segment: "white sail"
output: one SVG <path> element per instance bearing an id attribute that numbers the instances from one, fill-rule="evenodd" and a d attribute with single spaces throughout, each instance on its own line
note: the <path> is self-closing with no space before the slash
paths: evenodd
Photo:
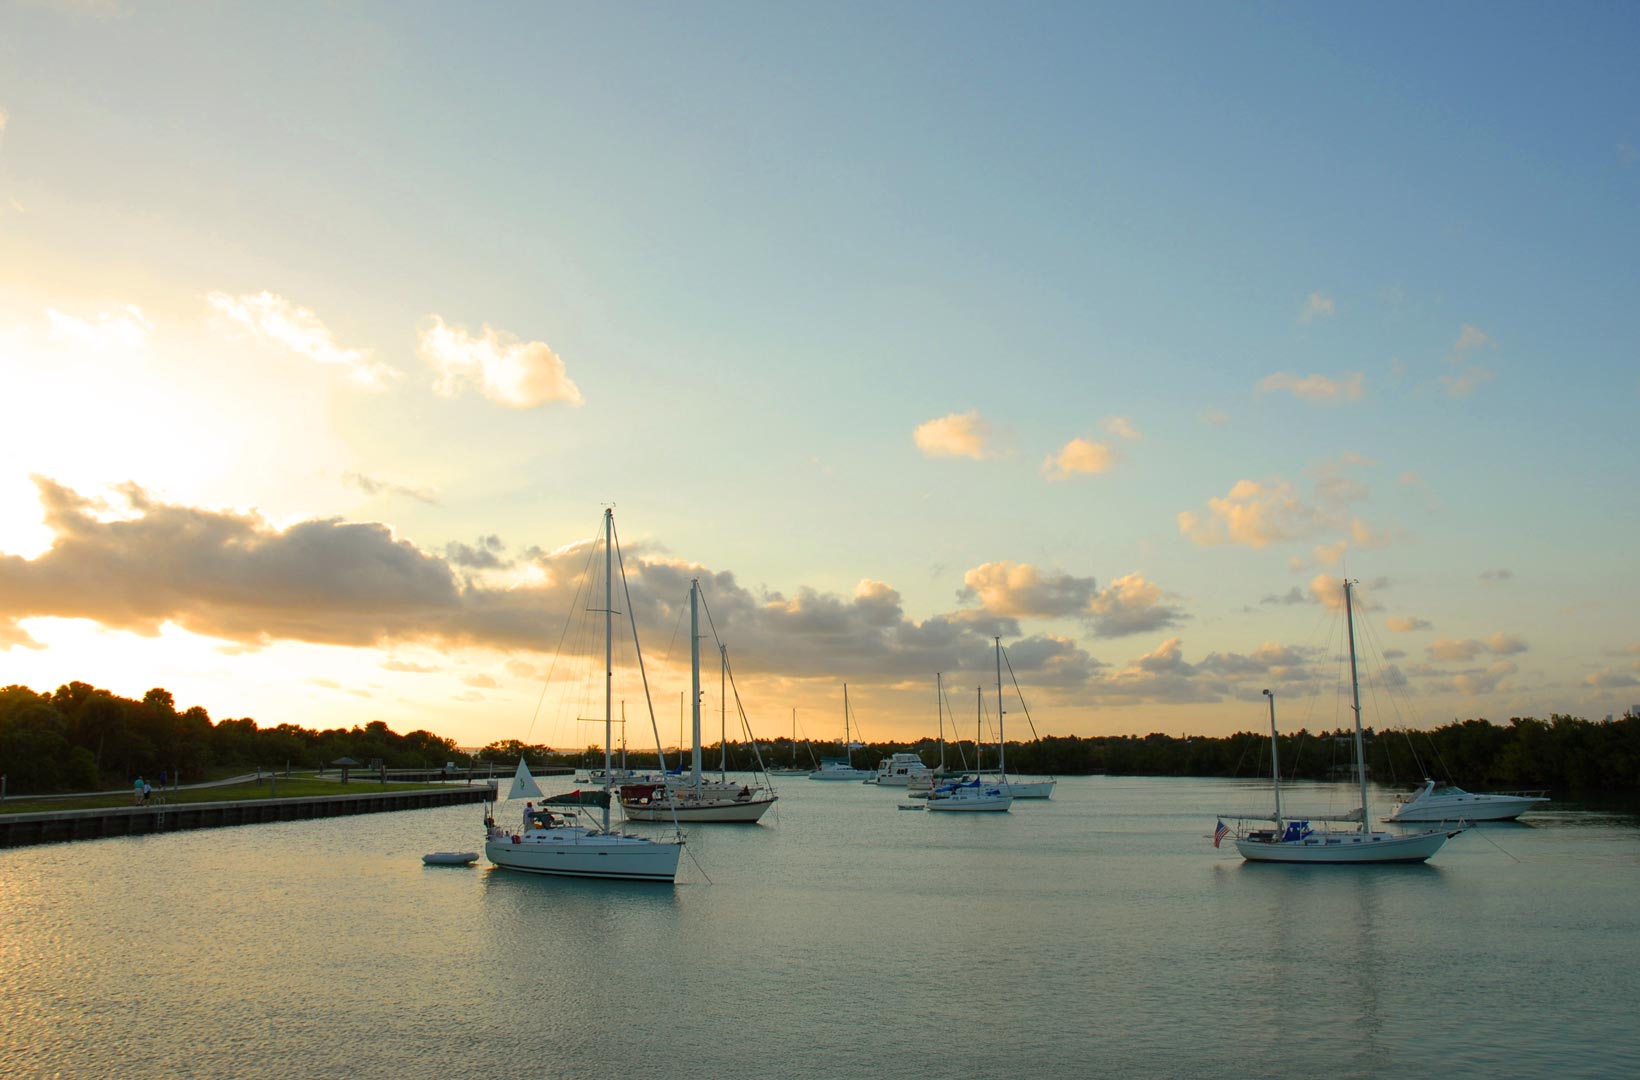
<path id="1" fill-rule="evenodd" d="M 530 798 L 541 798 L 543 794 L 529 770 L 522 755 L 508 795 L 508 800 L 514 800 L 521 797 Z"/>

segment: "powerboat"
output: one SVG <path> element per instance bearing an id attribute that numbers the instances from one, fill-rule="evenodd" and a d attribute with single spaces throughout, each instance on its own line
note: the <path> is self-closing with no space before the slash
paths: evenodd
<path id="1" fill-rule="evenodd" d="M 1441 785 L 1426 777 L 1423 787 L 1414 793 L 1397 797 L 1395 804 L 1385 822 L 1498 821 L 1513 820 L 1526 811 L 1551 801 L 1544 790 L 1532 791 L 1488 793 L 1472 793 L 1451 784 Z"/>

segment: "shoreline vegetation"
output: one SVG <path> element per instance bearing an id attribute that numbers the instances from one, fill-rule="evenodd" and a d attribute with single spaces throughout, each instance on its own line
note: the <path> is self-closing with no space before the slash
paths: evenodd
<path id="1" fill-rule="evenodd" d="M 521 755 L 537 770 L 601 768 L 602 749 L 557 750 L 506 739 L 471 752 L 423 729 L 400 735 L 379 720 L 349 729 L 312 730 L 286 723 L 264 729 L 249 717 L 214 721 L 200 705 L 178 711 L 168 690 L 153 688 L 140 700 L 122 698 L 78 681 L 46 694 L 16 684 L 0 690 L 0 772 L 5 778 L 5 809 L 14 811 L 27 796 L 71 792 L 107 792 L 91 798 L 130 802 L 129 785 L 140 776 L 169 799 L 266 798 L 266 781 L 253 781 L 254 792 L 224 786 L 177 792 L 173 786 L 257 772 L 312 773 L 346 757 L 356 762 L 355 780 L 375 784 L 380 770 L 511 766 Z M 1471 788 L 1536 788 L 1640 794 L 1640 716 L 1632 711 L 1613 721 L 1592 721 L 1567 715 L 1512 718 L 1503 726 L 1481 718 L 1458 721 L 1430 730 L 1366 732 L 1368 772 L 1379 783 L 1412 787 L 1427 777 Z M 1093 774 L 1255 778 L 1268 766 L 1268 735 L 1243 732 L 1225 736 L 1051 736 L 1007 746 L 1010 773 L 1072 776 Z M 1284 779 L 1330 780 L 1354 775 L 1348 733 L 1299 731 L 1279 737 Z M 840 746 L 798 744 L 782 736 L 758 744 L 764 765 L 835 753 Z M 930 765 L 939 759 L 935 738 L 869 744 L 854 750 L 868 762 L 903 750 L 919 753 Z M 289 775 L 277 778 L 279 796 L 303 794 L 309 784 L 334 792 L 334 780 Z M 973 741 L 946 743 L 946 760 L 952 769 L 975 762 Z M 731 743 L 727 757 L 731 772 L 757 768 L 752 748 Z M 627 754 L 626 765 L 639 771 L 659 767 L 657 754 Z"/>

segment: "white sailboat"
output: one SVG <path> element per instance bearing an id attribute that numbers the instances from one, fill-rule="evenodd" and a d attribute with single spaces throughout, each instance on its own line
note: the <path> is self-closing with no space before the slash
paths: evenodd
<path id="1" fill-rule="evenodd" d="M 811 770 L 799 767 L 797 760 L 798 755 L 796 711 L 795 706 L 792 710 L 792 764 L 788 767 L 776 766 L 769 769 L 770 775 L 783 776 L 807 776 Z"/>
<path id="2" fill-rule="evenodd" d="M 1006 739 L 1004 733 L 1004 715 L 1001 673 L 1002 667 L 1002 650 L 999 636 L 995 639 L 996 659 L 996 675 L 998 710 L 999 753 L 998 772 L 1000 781 L 1014 798 L 1025 799 L 1049 799 L 1057 782 L 1052 779 L 1040 780 L 1008 779 L 1005 762 Z"/>
<path id="3" fill-rule="evenodd" d="M 1352 581 L 1346 579 L 1343 584 L 1348 633 L 1356 770 L 1360 785 L 1361 808 L 1341 817 L 1314 816 L 1302 819 L 1282 814 L 1273 692 L 1267 689 L 1272 737 L 1272 764 L 1275 794 L 1275 812 L 1267 816 L 1221 815 L 1214 836 L 1215 848 L 1230 830 L 1223 823 L 1222 816 L 1233 816 L 1245 821 L 1270 822 L 1272 826 L 1246 829 L 1233 836 L 1237 849 L 1245 860 L 1265 862 L 1346 864 L 1417 863 L 1425 861 L 1463 828 L 1408 834 L 1395 834 L 1371 830 L 1363 741 L 1352 604 Z M 1357 822 L 1357 828 L 1341 830 L 1314 829 L 1311 823 L 1319 821 Z"/>
<path id="4" fill-rule="evenodd" d="M 937 787 L 927 795 L 926 810 L 942 812 L 1004 812 L 1010 809 L 1013 799 L 1007 787 L 988 780 L 981 771 L 975 778 L 963 779 Z M 976 756 L 982 752 L 983 740 L 983 688 L 976 688 L 976 709 L 977 723 Z"/>
<path id="5" fill-rule="evenodd" d="M 874 777 L 874 772 L 855 768 L 852 764 L 853 743 L 849 724 L 850 710 L 846 682 L 844 688 L 845 734 L 844 747 L 846 756 L 841 758 L 822 757 L 820 768 L 809 774 L 809 779 L 821 781 L 850 781 L 863 782 Z"/>
<path id="6" fill-rule="evenodd" d="M 486 818 L 485 855 L 493 865 L 507 869 L 549 875 L 674 883 L 683 843 L 681 836 L 668 840 L 656 840 L 611 830 L 608 797 L 612 760 L 614 527 L 612 510 L 604 510 L 605 636 L 605 798 L 601 826 L 589 824 L 576 809 L 537 807 L 528 802 L 519 825 L 510 829 L 499 825 L 492 816 Z M 521 760 L 519 777 L 528 778 L 528 771 Z"/>
<path id="7" fill-rule="evenodd" d="M 690 585 L 692 692 L 692 750 L 690 775 L 685 779 L 623 785 L 620 789 L 621 805 L 628 819 L 638 821 L 714 822 L 756 823 L 779 797 L 768 787 L 726 782 L 726 771 L 717 783 L 705 780 L 702 770 L 701 720 L 700 712 L 699 583 L 696 578 Z M 726 691 L 722 696 L 725 718 L 722 723 L 721 744 L 726 755 Z"/>

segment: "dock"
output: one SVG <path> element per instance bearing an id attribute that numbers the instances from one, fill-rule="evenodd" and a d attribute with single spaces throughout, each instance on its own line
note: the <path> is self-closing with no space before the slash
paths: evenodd
<path id="1" fill-rule="evenodd" d="M 386 791 L 246 800 L 174 803 L 157 802 L 139 806 L 0 814 L 0 847 L 7 847 L 285 821 L 410 810 L 495 800 L 497 787 L 492 783 L 401 791 Z"/>

